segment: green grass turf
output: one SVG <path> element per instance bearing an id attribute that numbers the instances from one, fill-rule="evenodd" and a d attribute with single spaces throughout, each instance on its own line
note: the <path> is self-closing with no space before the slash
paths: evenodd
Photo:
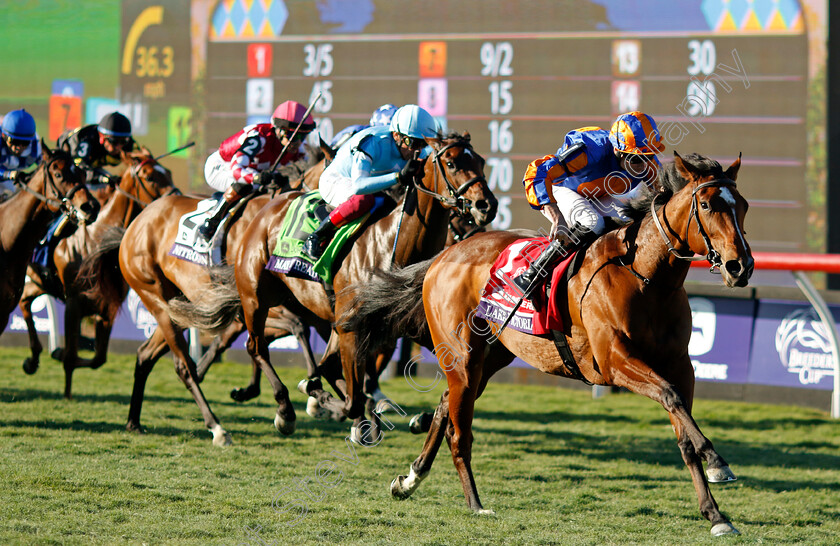
<path id="1" fill-rule="evenodd" d="M 141 436 L 124 431 L 133 377 L 133 357 L 113 355 L 103 369 L 76 371 L 74 401 L 62 399 L 63 373 L 59 364 L 45 357 L 36 376 L 24 376 L 20 366 L 25 350 L 0 348 L 0 479 L 0 544 L 606 544 L 765 543 L 836 544 L 840 538 L 840 424 L 814 409 L 698 400 L 694 417 L 740 479 L 732 484 L 711 486 L 721 508 L 744 535 L 712 539 L 708 522 L 701 517 L 688 472 L 680 457 L 666 413 L 653 402 L 629 393 L 592 400 L 587 392 L 492 383 L 478 403 L 474 429 L 473 466 L 482 501 L 496 516 L 475 516 L 469 512 L 445 443 L 431 474 L 408 501 L 392 500 L 387 486 L 396 475 L 405 473 L 422 446 L 422 438 L 407 432 L 408 417 L 391 417 L 395 426 L 376 447 L 356 447 L 357 465 L 346 461 L 348 423 L 315 422 L 303 413 L 303 395 L 291 392 L 299 418 L 295 434 L 282 438 L 273 428 L 274 403 L 266 387 L 257 401 L 239 405 L 228 398 L 229 389 L 247 384 L 250 368 L 228 363 L 214 365 L 202 387 L 222 425 L 233 435 L 233 447 L 214 448 L 196 407 L 165 357 L 150 376 L 142 419 L 148 433 Z M 296 526 L 286 525 L 292 517 L 271 507 L 276 495 L 302 481 L 313 483 L 321 461 L 333 461 L 342 481 L 328 489 L 311 486 L 312 499 L 299 492 L 279 496 L 307 504 L 308 512 Z M 431 407 L 442 391 L 419 394 L 398 377 L 382 387 L 409 414 Z M 305 372 L 294 368 L 277 368 L 282 380 L 293 389 Z"/>

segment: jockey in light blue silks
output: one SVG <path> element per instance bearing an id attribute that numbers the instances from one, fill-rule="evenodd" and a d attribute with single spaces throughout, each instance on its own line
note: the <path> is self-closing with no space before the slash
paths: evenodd
<path id="1" fill-rule="evenodd" d="M 3 117 L 2 126 L 2 139 L 0 139 L 0 202 L 17 192 L 16 184 L 22 184 L 27 176 L 24 170 L 40 162 L 42 154 L 40 140 L 36 132 L 36 125 L 32 116 L 23 109 L 11 111 Z"/>
<path id="2" fill-rule="evenodd" d="M 428 154 L 426 138 L 436 137 L 437 132 L 435 120 L 428 112 L 416 105 L 405 105 L 395 112 L 388 127 L 376 126 L 361 131 L 340 147 L 334 160 L 325 170 L 320 179 L 319 190 L 325 201 L 335 208 L 304 243 L 303 252 L 316 261 L 338 228 L 368 213 L 373 212 L 385 202 L 385 197 L 374 195 L 399 183 L 409 184 Z"/>

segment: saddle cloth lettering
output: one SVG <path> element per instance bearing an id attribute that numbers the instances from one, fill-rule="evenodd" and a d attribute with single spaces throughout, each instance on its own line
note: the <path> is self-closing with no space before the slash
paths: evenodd
<path id="1" fill-rule="evenodd" d="M 182 216 L 179 221 L 177 236 L 168 254 L 180 259 L 207 266 L 221 263 L 221 246 L 223 237 L 217 235 L 212 241 L 206 241 L 198 235 L 198 229 L 210 215 L 219 200 L 212 198 L 199 201 L 196 209 Z M 217 231 L 223 233 L 227 217 Z"/>
<path id="2" fill-rule="evenodd" d="M 291 203 L 281 225 L 275 247 L 265 269 L 295 277 L 320 282 L 330 285 L 334 276 L 333 265 L 345 243 L 357 233 L 365 224 L 370 215 L 369 213 L 339 228 L 320 258 L 314 264 L 310 258 L 301 252 L 305 240 L 318 226 L 320 222 L 315 216 L 315 211 L 325 203 L 319 192 L 315 190 L 297 198 Z"/>
<path id="3" fill-rule="evenodd" d="M 548 244 L 548 239 L 544 237 L 517 240 L 502 251 L 492 266 L 489 280 L 482 293 L 476 316 L 500 324 L 505 320 L 522 293 L 512 280 L 526 270 L 529 264 L 534 261 Z M 564 274 L 575 254 L 574 252 L 556 265 L 551 275 L 551 284 L 550 293 L 546 301 L 544 287 L 539 287 L 532 292 L 532 298 L 524 300 L 507 327 L 529 334 L 540 335 L 548 334 L 552 330 L 563 331 L 563 324 L 561 310 L 565 307 L 567 300 L 566 284 Z"/>

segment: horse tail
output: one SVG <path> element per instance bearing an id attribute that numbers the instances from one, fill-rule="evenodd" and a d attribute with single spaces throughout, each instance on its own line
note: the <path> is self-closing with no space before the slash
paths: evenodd
<path id="1" fill-rule="evenodd" d="M 348 289 L 355 292 L 349 311 L 338 321 L 341 329 L 356 333 L 356 351 L 357 359 L 364 359 L 396 341 L 400 337 L 408 337 L 422 344 L 430 339 L 422 298 L 423 279 L 435 258 L 390 271 L 376 270 L 371 279 L 362 283 L 351 285 Z"/>
<path id="2" fill-rule="evenodd" d="M 239 317 L 241 306 L 240 299 L 235 280 L 235 271 L 232 265 L 209 267 L 211 282 L 209 287 L 203 291 L 195 301 L 191 301 L 182 296 L 169 300 L 169 315 L 175 323 L 183 327 L 193 327 L 213 332 L 217 332 L 227 327 Z"/>
<path id="3" fill-rule="evenodd" d="M 81 285 L 83 296 L 89 298 L 95 305 L 97 309 L 104 310 L 108 317 L 114 318 L 127 295 L 129 287 L 123 278 L 119 265 L 119 248 L 126 229 L 122 227 L 113 227 L 106 229 L 99 239 L 97 245 L 81 262 L 76 281 Z"/>

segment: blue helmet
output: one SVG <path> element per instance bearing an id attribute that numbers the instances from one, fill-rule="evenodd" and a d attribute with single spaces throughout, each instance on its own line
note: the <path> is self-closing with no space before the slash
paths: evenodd
<path id="1" fill-rule="evenodd" d="M 437 130 L 434 118 L 425 110 L 418 106 L 413 104 L 409 104 L 401 107 L 394 113 L 390 123 L 390 130 L 413 138 L 432 138 L 436 136 Z"/>
<path id="2" fill-rule="evenodd" d="M 33 117 L 23 109 L 19 109 L 10 112 L 4 116 L 2 124 L 2 133 L 9 137 L 20 140 L 34 140 L 36 137 L 36 125 Z"/>
<path id="3" fill-rule="evenodd" d="M 381 106 L 374 111 L 370 119 L 369 126 L 388 126 L 393 116 L 397 109 L 395 105 L 388 103 Z"/>

